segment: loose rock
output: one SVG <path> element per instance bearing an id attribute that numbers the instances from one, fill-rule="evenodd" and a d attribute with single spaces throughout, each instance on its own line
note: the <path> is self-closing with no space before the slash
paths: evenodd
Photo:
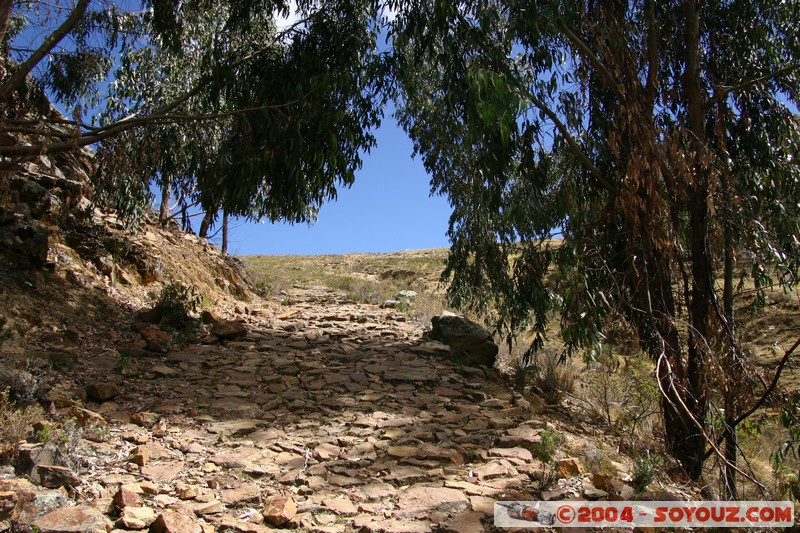
<path id="1" fill-rule="evenodd" d="M 246 337 L 248 330 L 243 322 L 228 320 L 224 320 L 215 324 L 211 329 L 211 333 L 223 340 L 233 340 Z"/>
<path id="2" fill-rule="evenodd" d="M 100 402 L 106 401 L 114 398 L 120 394 L 120 391 L 116 383 L 110 382 L 99 382 L 88 386 L 86 389 L 87 398 Z"/>
<path id="3" fill-rule="evenodd" d="M 33 527 L 37 528 L 40 533 L 105 533 L 111 530 L 113 526 L 111 522 L 103 513 L 91 506 L 84 505 L 73 507 L 62 507 L 41 517 L 32 523 Z"/>
<path id="4" fill-rule="evenodd" d="M 271 495 L 262 499 L 263 509 L 262 513 L 265 520 L 271 524 L 278 526 L 284 525 L 292 520 L 297 513 L 297 505 L 291 497 L 278 495 Z"/>

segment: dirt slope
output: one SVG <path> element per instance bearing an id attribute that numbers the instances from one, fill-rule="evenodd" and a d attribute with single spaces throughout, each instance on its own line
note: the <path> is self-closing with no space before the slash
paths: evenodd
<path id="1" fill-rule="evenodd" d="M 713 496 L 704 486 L 687 484 L 669 462 L 656 470 L 646 493 L 634 495 L 635 455 L 642 453 L 623 432 L 603 423 L 580 392 L 595 377 L 585 368 L 570 377 L 580 385 L 560 406 L 545 405 L 536 394 L 519 395 L 498 371 L 450 360 L 446 346 L 422 338 L 431 316 L 443 308 L 437 281 L 443 258 L 441 249 L 395 254 L 357 254 L 341 257 L 247 259 L 258 280 L 258 295 L 238 259 L 222 256 L 214 246 L 173 226 L 162 228 L 147 218 L 138 234 L 129 233 L 113 214 L 94 206 L 87 179 L 94 167 L 90 153 L 40 158 L 4 168 L 0 175 L 0 389 L 9 385 L 19 401 L 39 406 L 21 414 L 0 399 L 0 451 L 15 463 L 0 466 L 0 531 L 76 531 L 141 530 L 183 532 L 297 530 L 327 532 L 492 531 L 493 501 L 507 499 L 696 498 Z M 145 323 L 142 316 L 166 287 L 177 282 L 197 287 L 201 305 L 185 329 Z M 795 296 L 775 302 L 783 324 L 768 323 L 770 314 L 753 315 L 747 335 L 762 346 L 790 338 L 797 314 Z M 413 307 L 385 301 L 408 289 L 418 291 Z M 769 450 L 775 443 L 752 440 L 748 444 Z"/>

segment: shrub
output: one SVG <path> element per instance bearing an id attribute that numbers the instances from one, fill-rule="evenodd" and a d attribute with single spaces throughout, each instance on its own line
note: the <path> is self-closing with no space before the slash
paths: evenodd
<path id="1" fill-rule="evenodd" d="M 352 302 L 359 303 L 379 304 L 383 302 L 386 297 L 387 291 L 387 287 L 379 283 L 370 280 L 352 277 L 353 276 L 332 276 L 325 280 L 325 284 L 332 289 L 343 291 Z"/>
<path id="2" fill-rule="evenodd" d="M 589 444 L 584 448 L 584 465 L 588 471 L 601 474 L 616 476 L 618 472 L 603 442 L 599 442 L 597 446 Z"/>
<path id="3" fill-rule="evenodd" d="M 658 453 L 645 452 L 634 457 L 634 469 L 632 479 L 632 483 L 635 490 L 640 493 L 645 491 L 656 477 L 658 470 L 663 464 L 663 459 Z"/>
<path id="4" fill-rule="evenodd" d="M 574 384 L 576 377 L 576 369 L 571 363 L 564 361 L 557 350 L 548 348 L 536 351 L 529 351 L 527 355 L 530 364 L 522 368 L 523 376 L 518 379 L 523 379 L 526 384 L 532 385 L 545 401 L 551 404 L 559 404 L 563 398 L 564 393 L 572 393 L 574 389 Z"/>
<path id="5" fill-rule="evenodd" d="M 250 276 L 252 277 L 256 292 L 261 297 L 267 299 L 279 296 L 283 292 L 286 290 L 287 286 L 285 281 L 276 277 L 269 277 L 264 273 L 257 273 Z"/>
<path id="6" fill-rule="evenodd" d="M 800 477 L 790 469 L 784 465 L 779 468 L 774 470 L 774 474 L 777 482 L 777 490 L 780 497 L 789 498 L 796 502 L 800 500 Z"/>
<path id="7" fill-rule="evenodd" d="M 588 380 L 587 395 L 593 409 L 603 418 L 607 425 L 613 426 L 617 412 L 625 402 L 628 391 L 628 385 L 618 371 L 620 365 L 609 349 L 600 345 L 585 358 L 589 363 L 589 367 L 592 371 Z"/>
<path id="8" fill-rule="evenodd" d="M 9 398 L 19 406 L 29 405 L 38 402 L 45 394 L 47 387 L 46 378 L 42 373 L 37 371 L 37 376 L 27 370 L 12 370 L 9 383 L 10 385 Z M 37 369 L 28 366 L 33 370 Z"/>
<path id="9" fill-rule="evenodd" d="M 167 285 L 163 288 L 159 296 L 154 309 L 159 313 L 161 325 L 175 328 L 184 327 L 190 318 L 190 313 L 196 313 L 203 299 L 195 286 L 187 286 L 180 282 L 175 282 Z"/>
<path id="10" fill-rule="evenodd" d="M 15 458 L 19 450 L 19 444 L 33 432 L 33 424 L 44 416 L 43 410 L 37 405 L 31 405 L 23 407 L 17 406 L 14 401 L 10 399 L 10 388 L 4 388 L 0 394 L 0 461 L 10 461 Z"/>
<path id="11" fill-rule="evenodd" d="M 643 434 L 652 434 L 651 429 L 654 421 L 658 419 L 658 415 L 660 411 L 660 404 L 661 393 L 653 371 L 653 363 L 639 356 L 626 358 L 622 373 L 626 388 L 625 400 L 622 404 L 622 412 L 618 422 L 627 429 L 630 437 L 634 436 L 638 431 Z"/>
<path id="12" fill-rule="evenodd" d="M 430 328 L 432 317 L 440 315 L 446 308 L 445 298 L 442 294 L 423 292 L 417 295 L 414 302 L 414 306 L 411 312 L 411 319 L 417 325 L 423 328 Z"/>
<path id="13" fill-rule="evenodd" d="M 76 472 L 80 462 L 80 455 L 79 448 L 81 439 L 83 436 L 83 431 L 74 419 L 70 418 L 63 422 L 60 428 L 52 432 L 48 443 L 53 446 L 56 452 L 56 456 L 58 463 Z"/>
<path id="14" fill-rule="evenodd" d="M 542 461 L 549 464 L 554 461 L 556 452 L 563 443 L 564 439 L 562 434 L 558 431 L 546 429 L 540 433 L 541 440 L 532 446 L 532 451 L 535 456 Z"/>

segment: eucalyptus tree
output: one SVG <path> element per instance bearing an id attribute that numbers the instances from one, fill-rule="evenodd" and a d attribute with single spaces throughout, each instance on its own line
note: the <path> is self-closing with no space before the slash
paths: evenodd
<path id="1" fill-rule="evenodd" d="M 37 79 L 63 101 L 81 107 L 89 90 L 104 87 L 98 83 L 116 62 L 115 76 L 107 94 L 109 106 L 98 123 L 86 124 L 79 113 L 37 129 L 33 142 L 0 147 L 0 157 L 17 158 L 100 143 L 105 168 L 98 182 L 99 189 L 128 215 L 138 213 L 147 199 L 149 179 L 171 184 L 179 196 L 240 216 L 297 221 L 310 220 L 320 203 L 335 196 L 338 185 L 351 185 L 363 152 L 375 145 L 371 130 L 380 122 L 381 110 L 377 78 L 380 60 L 375 54 L 377 6 L 367 1 L 323 0 L 298 2 L 299 21 L 281 31 L 275 25 L 276 16 L 289 16 L 289 3 L 283 0 L 235 1 L 197 0 L 177 3 L 165 0 L 145 0 L 141 9 L 124 10 L 112 4 L 82 0 L 78 2 L 56 2 L 43 42 L 16 66 L 4 60 L 9 67 L 0 94 L 7 109 L 24 86 L 20 81 L 47 57 L 49 64 L 58 53 L 70 66 L 80 59 L 80 40 L 106 38 L 108 47 L 93 49 L 103 67 L 86 80 L 81 68 L 62 70 L 66 93 L 45 70 Z M 26 14 L 25 8 L 48 6 L 44 2 L 16 3 L 10 19 Z M 113 21 L 104 25 L 88 24 L 96 19 Z M 72 44 L 56 49 L 61 41 Z"/>
<path id="2" fill-rule="evenodd" d="M 792 286 L 796 282 L 800 249 L 800 172 L 796 157 L 800 141 L 797 115 L 800 54 L 797 1 L 552 1 L 482 0 L 477 2 L 421 1 L 398 2 L 393 31 L 395 76 L 401 101 L 399 115 L 432 177 L 433 190 L 448 195 L 454 210 L 450 222 L 451 249 L 445 275 L 452 275 L 451 298 L 478 309 L 497 308 L 497 327 L 512 334 L 527 326 L 537 333 L 534 350 L 541 341 L 550 310 L 558 308 L 566 352 L 585 349 L 602 340 L 605 321 L 615 311 L 635 326 L 641 346 L 656 362 L 667 448 L 694 480 L 702 476 L 704 461 L 713 454 L 726 466 L 727 489 L 732 493 L 737 464 L 735 429 L 762 388 L 748 370 L 734 328 L 731 302 L 733 273 L 756 273 L 760 288 L 777 271 L 776 283 Z M 711 419 L 722 419 L 729 449 L 721 451 Z M 556 295 L 544 284 L 553 264 L 557 275 Z M 564 235 L 561 246 L 547 245 L 555 230 Z"/>
<path id="3" fill-rule="evenodd" d="M 246 55 L 262 47 L 261 53 L 281 54 L 281 45 L 272 15 L 252 23 L 247 33 L 225 31 L 228 8 L 218 3 L 201 10 L 187 12 L 182 20 L 180 47 L 171 46 L 155 31 L 152 11 L 142 11 L 137 14 L 148 38 L 137 41 L 122 50 L 109 88 L 106 106 L 101 116 L 103 123 L 123 122 L 126 117 L 166 106 L 183 99 L 171 112 L 169 118 L 155 120 L 144 127 L 133 128 L 102 142 L 99 150 L 101 170 L 97 177 L 97 189 L 107 202 L 118 207 L 128 224 L 135 224 L 139 215 L 148 204 L 153 186 L 161 191 L 160 222 L 165 223 L 176 209 L 181 215 L 184 229 L 191 230 L 187 216 L 189 209 L 203 203 L 198 182 L 204 172 L 211 172 L 221 154 L 222 145 L 233 127 L 234 111 L 222 97 L 212 100 L 202 91 L 185 100 L 186 92 L 204 82 L 204 63 L 216 42 L 224 41 L 229 57 Z M 206 193 L 205 213 L 199 234 L 204 238 L 220 207 L 210 199 L 211 191 Z M 171 197 L 177 200 L 170 206 Z"/>

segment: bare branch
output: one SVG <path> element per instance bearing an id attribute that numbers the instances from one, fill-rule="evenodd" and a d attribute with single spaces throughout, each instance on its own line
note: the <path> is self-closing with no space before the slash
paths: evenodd
<path id="1" fill-rule="evenodd" d="M 732 429 L 752 415 L 757 410 L 760 408 L 776 388 L 783 370 L 789 359 L 794 352 L 800 345 L 800 337 L 792 346 L 787 350 L 776 368 L 773 378 L 770 384 L 759 399 L 744 413 L 739 416 L 734 420 L 725 423 Z M 724 434 L 717 438 L 716 444 L 719 445 L 724 438 Z M 710 456 L 712 452 L 710 449 L 706 454 L 706 459 Z"/>
<path id="2" fill-rule="evenodd" d="M 80 0 L 65 21 L 48 36 L 37 50 L 32 53 L 30 57 L 15 70 L 13 74 L 6 79 L 0 87 L 0 98 L 4 98 L 14 89 L 24 82 L 27 76 L 39 63 L 46 56 L 55 48 L 57 44 L 63 40 L 82 18 L 89 4 L 90 0 Z"/>
<path id="3" fill-rule="evenodd" d="M 673 379 L 673 371 L 665 353 L 662 353 L 656 366 L 656 376 L 660 392 L 673 406 L 677 407 L 666 391 L 663 387 L 662 380 L 660 373 L 662 360 L 667 368 L 669 376 L 669 386 L 676 392 L 675 397 L 681 409 L 688 417 L 695 426 L 704 439 L 711 447 L 704 459 L 711 455 L 716 454 L 722 463 L 730 465 L 732 469 L 758 486 L 761 490 L 766 490 L 766 487 L 752 476 L 738 468 L 738 466 L 729 462 L 722 451 L 719 450 L 718 445 L 708 434 L 702 424 L 691 412 L 678 391 Z"/>

